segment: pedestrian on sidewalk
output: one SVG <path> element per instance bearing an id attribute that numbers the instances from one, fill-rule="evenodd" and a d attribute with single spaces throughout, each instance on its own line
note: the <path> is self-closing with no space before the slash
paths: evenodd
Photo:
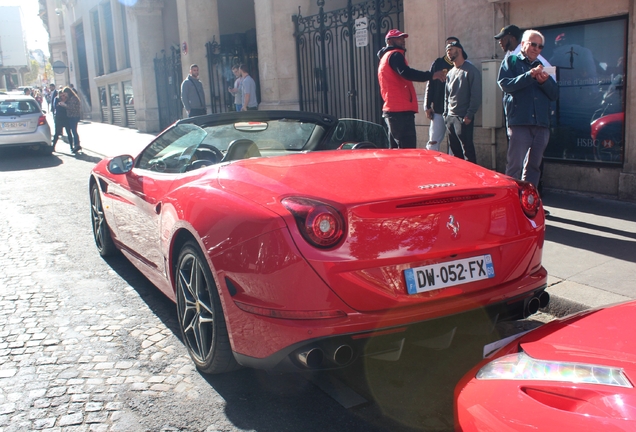
<path id="1" fill-rule="evenodd" d="M 205 101 L 205 96 L 203 86 L 199 79 L 199 66 L 193 63 L 190 67 L 190 74 L 183 82 L 181 86 L 181 99 L 185 109 L 189 117 L 205 115 L 207 112 Z"/>
<path id="2" fill-rule="evenodd" d="M 504 93 L 504 109 L 507 122 L 509 141 L 507 156 L 506 174 L 514 178 L 527 181 L 538 187 L 541 172 L 540 167 L 544 152 L 548 144 L 550 133 L 550 103 L 558 99 L 559 89 L 553 78 L 543 69 L 543 65 L 538 57 L 544 46 L 544 36 L 536 30 L 528 30 L 522 35 L 521 53 L 509 55 L 501 64 L 498 76 L 498 84 Z"/>
<path id="3" fill-rule="evenodd" d="M 66 87 L 61 91 L 66 94 L 66 101 L 60 103 L 59 105 L 67 109 L 67 113 L 68 125 L 67 132 L 69 135 L 69 144 L 73 153 L 76 153 L 81 150 L 80 141 L 77 128 L 81 115 L 81 110 L 79 97 L 77 95 L 74 90 L 69 87 Z"/>
<path id="4" fill-rule="evenodd" d="M 482 91 L 481 72 L 467 58 L 465 51 L 459 42 L 453 41 L 446 46 L 446 52 L 449 59 L 453 62 L 454 66 L 448 73 L 446 78 L 444 118 L 448 133 L 449 144 L 453 155 L 476 164 L 477 162 L 473 138 L 474 130 L 474 117 L 482 101 Z"/>
<path id="5" fill-rule="evenodd" d="M 249 74 L 249 70 L 247 65 L 241 64 L 239 68 L 241 75 L 242 79 L 241 86 L 241 90 L 243 97 L 242 111 L 253 110 L 258 110 L 258 103 L 256 95 L 256 84 L 253 78 Z"/>
<path id="6" fill-rule="evenodd" d="M 53 151 L 59 138 L 63 133 L 63 129 L 66 129 L 67 137 L 69 137 L 69 143 L 70 141 L 70 136 L 67 112 L 66 104 L 67 94 L 63 92 L 56 93 L 55 97 L 52 103 L 52 111 L 54 118 L 55 130 L 52 145 L 53 143 Z M 59 104 L 64 101 L 63 105 Z"/>
<path id="7" fill-rule="evenodd" d="M 424 101 L 424 107 L 427 118 L 431 121 L 429 129 L 429 139 L 426 145 L 427 150 L 432 150 L 439 151 L 441 143 L 445 137 L 446 129 L 443 116 L 444 106 L 445 81 L 435 80 L 428 80 Z M 430 69 L 431 74 L 441 70 L 446 74 L 455 66 L 446 54 L 433 62 Z M 446 39 L 444 47 L 448 44 L 455 41 L 460 42 L 458 38 L 451 36 Z M 464 59 L 468 58 L 464 52 Z"/>
<path id="8" fill-rule="evenodd" d="M 242 79 L 241 73 L 238 65 L 232 65 L 232 71 L 235 77 L 234 87 L 228 87 L 229 92 L 234 95 L 234 100 L 235 108 L 237 112 L 241 111 L 243 104 L 243 97 L 241 89 Z"/>
<path id="9" fill-rule="evenodd" d="M 50 111 L 54 109 L 53 107 L 53 103 L 55 99 L 56 99 L 58 95 L 58 91 L 54 83 L 49 84 L 49 93 L 48 97 L 49 109 Z"/>
<path id="10" fill-rule="evenodd" d="M 385 40 L 386 45 L 377 54 L 379 59 L 378 78 L 382 98 L 384 102 L 382 110 L 382 115 L 388 127 L 391 148 L 416 148 L 417 143 L 415 121 L 415 114 L 419 111 L 417 97 L 413 82 L 425 82 L 433 79 L 444 80 L 444 71 L 434 72 L 417 70 L 409 67 L 405 55 L 407 34 L 397 29 L 393 29 L 386 33 Z"/>

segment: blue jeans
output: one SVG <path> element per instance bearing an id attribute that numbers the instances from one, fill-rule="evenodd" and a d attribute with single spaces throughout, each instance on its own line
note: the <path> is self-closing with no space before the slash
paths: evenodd
<path id="1" fill-rule="evenodd" d="M 70 117 L 68 119 L 68 125 L 67 132 L 69 135 L 69 143 L 72 149 L 76 149 L 80 148 L 80 144 L 79 137 L 77 130 L 78 125 L 80 118 Z"/>
<path id="2" fill-rule="evenodd" d="M 427 142 L 426 147 L 428 150 L 432 150 L 439 151 L 440 147 L 440 143 L 443 141 L 446 131 L 446 127 L 444 123 L 444 117 L 440 114 L 434 113 L 434 117 L 431 121 L 429 129 L 429 141 Z"/>
<path id="3" fill-rule="evenodd" d="M 541 163 L 543 158 L 543 154 L 548 144 L 549 138 L 549 128 L 538 126 L 508 126 L 509 143 L 507 157 L 506 174 L 514 178 L 530 182 L 536 187 L 538 187 L 541 173 Z"/>

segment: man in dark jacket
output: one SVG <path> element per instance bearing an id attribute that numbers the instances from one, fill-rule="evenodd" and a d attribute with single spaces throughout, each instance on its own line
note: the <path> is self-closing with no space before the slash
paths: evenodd
<path id="1" fill-rule="evenodd" d="M 380 60 L 378 71 L 378 78 L 382 97 L 384 101 L 383 114 L 389 130 L 391 148 L 416 148 L 417 140 L 416 141 L 415 115 L 418 111 L 418 103 L 413 81 L 424 82 L 431 79 L 444 80 L 444 73 L 440 71 L 433 73 L 429 71 L 420 71 L 409 67 L 405 57 L 405 40 L 409 35 L 393 28 L 387 34 L 385 38 L 386 46 L 379 51 L 377 55 Z"/>
<path id="2" fill-rule="evenodd" d="M 498 84 L 504 93 L 504 105 L 508 127 L 509 143 L 507 158 L 506 174 L 514 178 L 528 181 L 538 188 L 541 161 L 549 140 L 550 112 L 550 102 L 557 100 L 559 93 L 558 85 L 550 75 L 543 70 L 543 66 L 538 57 L 544 45 L 544 36 L 536 30 L 528 30 L 523 34 L 520 54 L 510 55 L 502 62 L 498 77 Z"/>
<path id="3" fill-rule="evenodd" d="M 441 81 L 431 80 L 427 84 L 424 102 L 424 107 L 427 117 L 431 122 L 429 129 L 429 140 L 425 147 L 430 150 L 439 150 L 441 141 L 444 139 L 446 128 L 442 114 L 444 110 L 444 99 L 445 83 Z M 435 60 L 431 66 L 430 72 L 443 71 L 445 75 L 453 66 L 452 62 L 446 55 Z M 451 36 L 446 39 L 444 47 L 454 41 L 460 42 L 458 38 Z M 468 56 L 462 51 L 465 60 Z"/>
<path id="4" fill-rule="evenodd" d="M 69 126 L 66 106 L 59 103 L 66 101 L 67 94 L 63 92 L 57 92 L 56 90 L 56 95 L 52 102 L 52 111 L 54 114 L 54 118 L 55 130 L 53 139 L 52 143 L 54 151 L 58 140 L 62 136 L 64 128 L 66 129 L 67 137 L 71 137 L 71 133 L 69 131 Z"/>
<path id="5" fill-rule="evenodd" d="M 189 117 L 192 117 L 206 114 L 205 96 L 202 84 L 199 79 L 199 69 L 198 65 L 194 64 L 190 66 L 190 74 L 183 82 L 181 86 L 181 97 L 183 105 L 187 112 Z"/>

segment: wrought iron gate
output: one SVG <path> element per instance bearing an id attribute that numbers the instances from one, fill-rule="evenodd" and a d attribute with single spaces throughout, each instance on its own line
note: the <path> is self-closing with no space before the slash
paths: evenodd
<path id="1" fill-rule="evenodd" d="M 260 93 L 260 88 L 258 68 L 258 60 L 257 51 L 240 46 L 236 46 L 231 49 L 226 49 L 213 39 L 213 41 L 206 43 L 209 82 L 210 86 L 210 101 L 212 113 L 230 112 L 234 110 L 234 96 L 228 91 L 228 87 L 234 87 L 235 77 L 231 69 L 233 65 L 247 64 L 250 75 L 254 80 L 256 84 L 257 101 L 261 102 Z"/>
<path id="2" fill-rule="evenodd" d="M 324 13 L 324 0 L 318 0 L 319 14 L 305 17 L 300 14 L 293 16 L 298 64 L 300 110 L 327 113 L 341 118 L 350 117 L 372 121 L 382 124 L 381 115 L 382 103 L 377 76 L 378 60 L 376 53 L 384 44 L 384 35 L 392 28 L 400 28 L 403 20 L 403 0 L 368 0 L 355 5 L 349 0 L 346 8 Z"/>
<path id="3" fill-rule="evenodd" d="M 171 47 L 171 54 L 167 56 L 166 51 L 162 50 L 162 56 L 154 58 L 154 63 L 159 113 L 160 128 L 163 129 L 182 117 L 182 107 L 180 86 L 182 81 L 181 56 L 179 49 Z"/>

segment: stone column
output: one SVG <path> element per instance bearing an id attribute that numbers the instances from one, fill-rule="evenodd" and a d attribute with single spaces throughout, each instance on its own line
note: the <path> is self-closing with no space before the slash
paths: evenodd
<path id="1" fill-rule="evenodd" d="M 204 89 L 206 105 L 210 113 L 210 92 L 207 59 L 206 43 L 215 40 L 220 43 L 217 0 L 177 0 L 178 21 L 183 78 L 189 75 L 190 64 L 195 64 L 199 65 L 199 77 Z M 187 47 L 187 53 L 183 48 L 185 43 Z M 184 112 L 184 117 L 188 114 Z"/>
<path id="2" fill-rule="evenodd" d="M 140 0 L 134 7 L 128 8 L 129 35 L 131 66 L 135 72 L 132 79 L 135 98 L 136 120 L 137 127 L 140 132 L 156 132 L 160 130 L 158 103 L 156 95 L 157 90 L 154 67 L 154 58 L 164 47 L 164 41 L 162 16 L 163 0 Z"/>
<path id="3" fill-rule="evenodd" d="M 433 61 L 444 54 L 445 31 L 444 0 L 434 0 L 424 2 L 420 0 L 404 0 L 404 31 L 410 35 L 406 40 L 407 58 L 410 67 L 420 70 L 429 70 Z M 430 123 L 424 112 L 423 104 L 426 87 L 426 83 L 414 83 L 418 98 L 419 112 L 416 116 L 416 123 L 418 148 L 424 148 L 428 139 L 428 131 Z"/>
<path id="4" fill-rule="evenodd" d="M 619 199 L 636 201 L 636 123 L 634 115 L 636 111 L 636 92 L 631 85 L 625 86 L 626 96 L 625 128 L 624 151 L 624 160 L 623 169 L 619 177 Z M 624 83 L 633 83 L 636 79 L 636 37 L 633 31 L 628 31 L 627 54 L 628 63 L 626 69 L 627 76 Z M 636 25 L 636 0 L 631 0 L 629 7 L 629 17 L 628 28 L 633 29 Z"/>
<path id="5" fill-rule="evenodd" d="M 126 57 L 124 31 L 124 24 L 122 21 L 122 9 L 124 6 L 118 1 L 113 1 L 110 3 L 113 25 L 114 38 L 115 44 L 117 65 L 116 70 L 120 71 L 126 68 Z"/>
<path id="6" fill-rule="evenodd" d="M 299 106 L 297 61 L 292 16 L 298 13 L 298 7 L 301 6 L 301 11 L 308 11 L 312 0 L 259 0 L 254 2 L 256 20 L 261 98 L 259 109 L 264 110 L 298 110 Z"/>

